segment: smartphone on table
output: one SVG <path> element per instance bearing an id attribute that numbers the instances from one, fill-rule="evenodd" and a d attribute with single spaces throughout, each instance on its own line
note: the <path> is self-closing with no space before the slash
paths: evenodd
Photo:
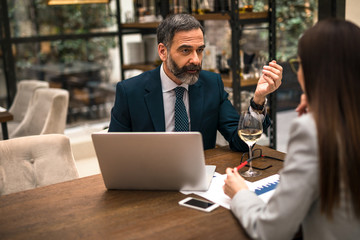
<path id="1" fill-rule="evenodd" d="M 184 199 L 180 201 L 179 200 L 179 205 L 188 207 L 199 210 L 207 212 L 210 212 L 220 206 L 218 204 L 203 200 L 191 197 L 188 197 Z"/>

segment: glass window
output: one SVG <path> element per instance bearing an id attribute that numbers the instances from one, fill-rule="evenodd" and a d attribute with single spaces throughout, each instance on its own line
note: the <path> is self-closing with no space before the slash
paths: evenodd
<path id="1" fill-rule="evenodd" d="M 281 0 L 277 0 L 276 5 L 277 21 L 276 19 L 277 35 L 277 59 L 281 64 L 283 68 L 283 79 L 281 87 L 276 91 L 277 97 L 277 111 L 287 110 L 296 108 L 299 103 L 302 91 L 298 83 L 296 74 L 292 69 L 289 60 L 297 57 L 297 46 L 298 40 L 305 31 L 317 22 L 317 12 L 318 0 L 299 0 L 293 1 Z"/>
<path id="2" fill-rule="evenodd" d="M 32 43 L 28 43 L 14 44 L 13 47 L 15 50 L 14 59 L 15 57 L 16 70 L 18 79 L 23 79 L 30 76 L 35 76 L 29 72 L 33 71 L 35 66 L 54 64 L 61 64 L 68 67 L 72 66 L 79 62 L 88 63 L 95 63 L 101 65 L 103 70 L 104 68 L 112 68 L 113 64 L 113 53 L 118 48 L 117 37 L 99 37 L 95 38 L 92 38 L 88 40 L 84 39 L 66 40 L 48 41 Z M 107 82 L 112 81 L 109 77 L 104 77 L 103 80 Z M 40 77 L 43 81 L 48 79 Z"/>
<path id="3" fill-rule="evenodd" d="M 87 33 L 101 31 L 109 31 L 115 28 L 116 24 L 115 12 L 116 8 L 115 0 L 109 3 L 111 4 L 89 4 L 61 5 L 51 6 L 47 5 L 47 0 L 35 0 L 31 1 L 25 0 L 8 0 L 8 5 L 11 33 L 11 37 L 25 37 L 51 35 Z"/>
<path id="4" fill-rule="evenodd" d="M 314 25 L 317 21 L 317 12 L 318 0 L 299 0 L 291 2 L 284 0 L 277 0 L 276 4 L 277 4 L 276 10 L 277 16 L 276 22 L 277 28 L 277 55 L 278 59 L 282 61 L 286 61 L 292 58 L 296 58 L 297 52 L 297 44 L 298 40 L 305 30 L 309 28 Z"/>
<path id="5" fill-rule="evenodd" d="M 86 112 L 85 118 L 101 118 L 109 115 L 109 107 L 113 105 L 115 84 L 120 80 L 118 54 L 118 37 L 98 37 L 87 40 L 83 39 L 53 41 L 49 42 L 28 43 L 24 43 L 13 45 L 15 52 L 14 56 L 16 69 L 16 76 L 18 81 L 25 79 L 36 79 L 48 81 L 51 87 L 67 89 L 70 93 L 69 114 L 69 121 L 71 122 L 74 115 L 84 111 Z M 92 111 L 98 107 L 102 107 L 104 111 Z"/>

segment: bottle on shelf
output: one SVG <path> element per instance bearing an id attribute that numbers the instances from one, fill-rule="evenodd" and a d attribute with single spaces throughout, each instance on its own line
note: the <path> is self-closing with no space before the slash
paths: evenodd
<path id="1" fill-rule="evenodd" d="M 170 12 L 175 14 L 180 13 L 188 13 L 188 0 L 176 0 L 172 1 L 170 8 Z"/>
<path id="2" fill-rule="evenodd" d="M 197 13 L 202 14 L 209 13 L 211 12 L 210 5 L 208 1 L 209 0 L 200 0 L 199 7 L 199 12 Z"/>
<path id="3" fill-rule="evenodd" d="M 227 0 L 214 0 L 214 12 L 218 12 L 223 13 L 227 12 L 231 9 L 229 9 L 230 4 L 229 6 L 229 1 Z"/>
<path id="4" fill-rule="evenodd" d="M 252 12 L 254 7 L 254 0 L 247 0 L 247 5 L 245 5 L 245 12 Z"/>
<path id="5" fill-rule="evenodd" d="M 248 12 L 252 12 L 254 7 L 254 0 L 239 0 L 239 12 L 242 13 Z"/>

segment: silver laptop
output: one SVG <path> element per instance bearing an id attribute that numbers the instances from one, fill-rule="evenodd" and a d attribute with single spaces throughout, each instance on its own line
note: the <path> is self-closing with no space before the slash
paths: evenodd
<path id="1" fill-rule="evenodd" d="M 210 165 L 205 167 L 204 152 L 201 134 L 198 132 L 154 132 L 138 133 L 134 132 L 130 133 L 93 133 L 92 138 L 104 182 L 107 189 L 148 190 L 188 190 L 205 191 L 209 188 L 216 166 Z"/>

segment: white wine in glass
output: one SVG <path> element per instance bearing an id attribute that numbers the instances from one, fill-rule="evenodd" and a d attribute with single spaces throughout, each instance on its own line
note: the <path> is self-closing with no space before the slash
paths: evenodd
<path id="1" fill-rule="evenodd" d="M 252 158 L 252 147 L 261 136 L 263 132 L 262 123 L 261 119 L 259 114 L 255 112 L 249 113 L 251 112 L 247 111 L 241 113 L 238 126 L 238 134 L 241 139 L 249 146 L 249 159 Z M 261 172 L 257 171 L 252 168 L 252 162 L 249 163 L 250 166 L 248 170 L 240 173 L 242 176 L 247 177 L 254 177 L 258 176 L 262 173 Z"/>

